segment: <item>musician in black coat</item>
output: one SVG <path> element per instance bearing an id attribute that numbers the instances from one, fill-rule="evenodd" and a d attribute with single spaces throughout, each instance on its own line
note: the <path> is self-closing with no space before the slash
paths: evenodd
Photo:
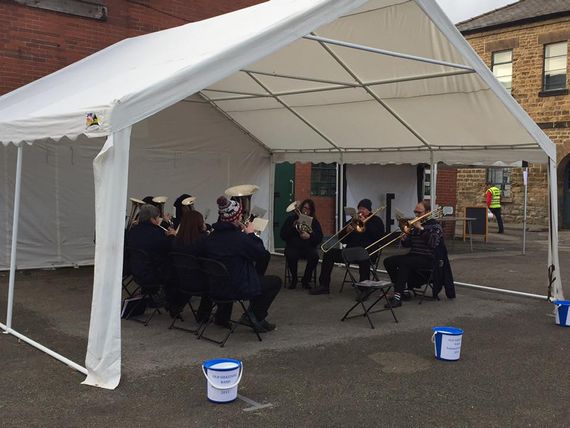
<path id="1" fill-rule="evenodd" d="M 168 273 L 168 254 L 171 248 L 172 241 L 176 233 L 173 228 L 165 230 L 159 226 L 160 220 L 160 213 L 158 208 L 150 204 L 146 204 L 141 206 L 138 218 L 138 224 L 134 225 L 127 234 L 127 254 L 131 262 L 129 267 L 137 283 L 143 288 L 148 285 L 164 284 L 167 279 Z M 143 262 L 142 258 L 136 257 L 129 253 L 129 249 L 140 250 L 144 251 L 148 256 L 147 260 Z"/>
<path id="2" fill-rule="evenodd" d="M 435 273 L 442 276 L 438 291 L 434 290 L 436 296 L 442 285 L 446 285 L 446 294 L 451 298 L 455 297 L 455 292 L 453 284 L 453 278 L 444 242 L 442 226 L 434 219 L 430 219 L 424 222 L 416 221 L 411 227 L 405 226 L 403 231 L 405 234 L 402 238 L 402 246 L 410 249 L 409 253 L 387 257 L 384 261 L 384 265 L 394 286 L 394 294 L 390 299 L 390 306 L 397 307 L 402 306 L 402 301 L 411 298 L 411 291 L 418 283 L 416 277 L 419 270 L 426 270 L 435 269 Z M 418 203 L 413 211 L 416 217 L 425 216 L 431 209 L 430 202 L 425 200 Z M 442 261 L 440 271 L 439 264 L 440 260 Z"/>
<path id="3" fill-rule="evenodd" d="M 346 228 L 339 238 L 344 237 L 342 241 L 348 248 L 357 247 L 366 247 L 384 236 L 385 230 L 383 221 L 377 216 L 373 216 L 368 219 L 372 214 L 372 202 L 368 199 L 362 199 L 358 205 L 358 216 L 363 222 L 366 218 L 365 230 L 360 233 L 354 231 L 350 221 L 345 224 Z M 331 274 L 335 262 L 343 262 L 342 255 L 342 250 L 339 248 L 334 248 L 325 253 L 324 252 L 319 279 L 319 287 L 310 290 L 310 294 L 314 295 L 325 294 L 329 294 Z M 366 280 L 370 279 L 370 260 L 359 263 L 359 269 L 360 281 Z"/>
<path id="4" fill-rule="evenodd" d="M 172 252 L 179 253 L 188 254 L 195 257 L 202 257 L 206 256 L 205 242 L 208 236 L 203 215 L 198 211 L 187 209 L 189 207 L 183 207 L 185 212 L 183 216 L 178 216 L 181 220 L 177 234 L 172 246 Z M 207 292 L 209 288 L 207 278 L 201 271 L 197 271 L 192 274 L 191 281 L 180 283 L 179 282 L 177 273 L 173 270 L 170 283 L 167 291 L 167 295 L 171 316 L 178 316 L 186 304 L 188 292 Z M 210 313 L 212 302 L 207 296 L 201 298 L 197 316 L 199 321 L 205 321 Z"/>
<path id="5" fill-rule="evenodd" d="M 305 271 L 301 281 L 303 288 L 308 289 L 314 271 L 318 264 L 319 254 L 317 249 L 322 240 L 323 236 L 321 226 L 315 215 L 315 206 L 314 201 L 310 199 L 306 199 L 300 204 L 299 209 L 302 214 L 312 217 L 311 224 L 307 226 L 299 222 L 299 216 L 297 210 L 288 216 L 280 231 L 281 238 L 286 242 L 285 255 L 291 275 L 291 280 L 290 289 L 296 288 L 297 282 L 298 262 L 301 258 L 307 260 Z"/>
<path id="6" fill-rule="evenodd" d="M 222 290 L 211 289 L 211 295 L 219 298 L 249 300 L 250 304 L 248 311 L 255 324 L 253 327 L 260 332 L 272 331 L 276 326 L 266 321 L 268 310 L 281 287 L 281 279 L 275 276 L 264 276 L 270 254 L 265 248 L 262 240 L 254 234 L 253 223 L 249 223 L 245 228 L 240 221 L 243 207 L 237 201 L 229 200 L 223 195 L 217 199 L 219 217 L 217 222 L 213 224 L 213 231 L 205 242 L 206 253 L 208 258 L 214 259 L 224 264 L 228 271 L 230 278 L 229 288 Z M 216 315 L 216 324 L 227 327 L 231 316 L 232 305 L 219 306 Z M 242 322 L 246 322 L 247 318 L 242 317 Z"/>

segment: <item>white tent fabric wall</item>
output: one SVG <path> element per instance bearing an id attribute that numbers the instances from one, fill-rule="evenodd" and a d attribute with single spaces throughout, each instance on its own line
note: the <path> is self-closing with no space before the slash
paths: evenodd
<path id="1" fill-rule="evenodd" d="M 347 206 L 352 207 L 357 207 L 358 202 L 362 199 L 367 198 L 372 201 L 373 209 L 375 209 L 386 205 L 386 193 L 394 193 L 396 196 L 392 203 L 392 219 L 394 216 L 394 207 L 406 214 L 410 214 L 417 201 L 417 178 L 416 167 L 411 165 L 347 165 L 346 170 L 347 191 L 346 196 Z M 381 218 L 385 219 L 385 211 L 378 214 Z"/>
<path id="2" fill-rule="evenodd" d="M 524 159 L 531 162 L 557 161 L 555 146 L 501 86 L 433 0 L 273 0 L 237 12 L 124 41 L 0 98 L 0 142 L 5 143 L 26 141 L 33 142 L 48 138 L 109 137 L 197 93 L 214 103 L 221 112 L 234 120 L 238 131 L 263 145 L 274 161 L 305 161 L 353 163 L 404 163 L 493 164 L 498 160 L 509 163 Z M 179 165 L 166 150 L 176 149 L 166 136 L 173 129 L 166 126 L 156 141 L 152 132 L 135 126 L 132 132 L 153 145 L 140 157 L 133 154 L 137 143 L 131 140 L 131 152 L 138 163 L 148 155 L 169 173 Z M 116 359 L 97 374 L 99 386 L 113 387 L 117 380 L 116 368 L 120 366 L 120 324 L 114 323 L 89 347 L 112 343 L 111 349 L 99 348 L 93 355 L 102 355 L 103 350 Z M 210 125 L 198 147 L 210 146 L 210 138 L 234 148 L 249 166 L 263 167 L 270 160 L 258 154 L 248 158 L 229 135 L 218 135 L 216 126 Z M 220 163 L 205 154 L 205 164 L 217 186 L 235 170 L 238 178 L 251 176 L 221 154 Z M 105 296 L 102 287 L 119 291 L 121 282 L 116 265 L 104 266 L 112 280 L 104 284 L 96 279 L 94 295 Z M 127 195 L 126 184 L 109 190 L 110 183 L 101 182 L 97 193 L 113 195 L 110 199 L 125 209 L 116 194 Z M 101 310 L 101 301 L 94 305 L 92 323 L 100 326 L 109 313 Z M 558 231 L 553 220 L 551 235 L 552 263 L 557 263 Z M 187 127 L 192 118 L 183 115 L 172 125 L 195 133 L 195 126 Z M 120 177 L 119 163 L 106 165 L 111 160 L 102 158 L 101 168 Z M 60 222 L 59 231 L 41 231 L 44 241 L 52 244 L 64 225 Z M 260 194 L 256 203 L 271 207 L 269 184 L 265 195 Z M 563 297 L 559 274 L 554 285 L 555 298 Z M 122 221 L 116 218 L 106 218 L 107 232 Z M 230 172 L 210 171 L 213 165 L 221 166 L 225 159 Z M 48 180 L 52 189 L 63 180 L 56 174 Z M 86 126 L 86 116 L 96 114 L 99 122 Z M 551 192 L 556 192 L 556 175 L 551 173 Z M 45 171 L 60 171 L 49 162 L 45 162 Z M 51 206 L 61 217 L 62 205 Z M 105 211 L 97 206 L 98 222 Z M 179 40 L 194 40 L 199 42 L 181 44 Z M 381 48 L 401 53 L 388 55 Z M 175 141 L 188 143 L 184 137 Z"/>
<path id="3" fill-rule="evenodd" d="M 140 198 L 149 195 L 165 195 L 170 197 L 165 210 L 172 213 L 172 203 L 182 192 L 198 196 L 196 207 L 203 213 L 209 213 L 208 222 L 215 222 L 217 215 L 216 199 L 228 186 L 252 182 L 261 186 L 252 203 L 267 208 L 269 195 L 269 153 L 248 137 L 208 104 L 180 103 L 136 125 L 132 132 L 128 196 Z M 41 142 L 24 147 L 21 212 L 17 258 L 19 268 L 33 268 L 92 264 L 94 256 L 95 212 L 92 162 L 102 146 L 102 139 L 90 139 L 81 136 L 77 141 Z M 0 244 L 4 250 L 0 259 L 0 269 L 7 269 L 9 264 L 11 228 L 16 149 L 12 146 L 0 146 L 0 164 L 8 166 L 1 173 L 6 179 L 0 189 Z M 122 222 L 125 211 L 121 207 L 114 207 L 112 222 Z M 268 244 L 268 230 L 262 236 Z"/>

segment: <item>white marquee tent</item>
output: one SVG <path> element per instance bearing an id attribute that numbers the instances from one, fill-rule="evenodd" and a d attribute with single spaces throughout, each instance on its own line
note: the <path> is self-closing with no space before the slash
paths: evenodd
<path id="1" fill-rule="evenodd" d="M 94 210 L 96 235 L 94 284 L 86 368 L 54 355 L 87 374 L 86 384 L 115 389 L 120 380 L 121 350 L 120 314 L 123 222 L 121 217 L 128 195 L 163 193 L 164 186 L 172 186 L 171 198 L 189 188 L 204 202 L 200 209 L 214 209 L 210 204 L 227 185 L 254 182 L 266 190 L 256 196 L 256 204 L 268 207 L 270 217 L 273 165 L 283 161 L 402 164 L 435 163 L 487 165 L 525 161 L 548 163 L 551 201 L 549 263 L 557 272 L 553 297 L 562 298 L 557 249 L 556 147 L 499 84 L 433 0 L 274 0 L 234 13 L 123 41 L 0 98 L 0 140 L 5 146 L 0 157 L 5 182 L 14 177 L 14 206 L 7 196 L 11 191 L 5 183 L 1 231 L 13 237 L 1 246 L 10 250 L 10 273 L 7 320 L 3 330 L 23 338 L 11 325 L 16 257 L 22 255 L 26 263 L 42 265 L 48 256 L 75 263 L 88 261 L 94 232 L 84 235 L 85 220 Z M 20 215 L 20 188 L 25 209 Z M 19 239 L 18 228 L 20 216 L 23 235 Z M 94 175 L 94 192 L 92 186 L 91 161 Z M 17 241 L 23 250 L 16 252 Z"/>

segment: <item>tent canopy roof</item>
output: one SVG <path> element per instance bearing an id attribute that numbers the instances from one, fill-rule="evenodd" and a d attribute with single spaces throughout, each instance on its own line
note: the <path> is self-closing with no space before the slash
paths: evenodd
<path id="1" fill-rule="evenodd" d="M 276 160 L 305 160 L 357 162 L 423 162 L 433 160 L 451 163 L 492 163 L 496 161 L 513 162 L 518 160 L 545 161 L 545 155 L 555 158 L 554 145 L 503 89 L 433 0 L 273 0 L 255 6 L 210 19 L 122 41 L 44 78 L 0 97 L 0 140 L 4 143 L 45 139 L 75 138 L 79 135 L 104 136 L 132 125 L 179 101 L 211 103 L 275 155 Z M 96 115 L 97 123 L 87 122 L 88 115 Z M 385 50 L 403 54 L 394 56 Z"/>

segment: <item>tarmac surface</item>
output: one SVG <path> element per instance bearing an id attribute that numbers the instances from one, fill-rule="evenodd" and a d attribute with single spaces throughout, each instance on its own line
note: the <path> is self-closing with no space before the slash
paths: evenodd
<path id="1" fill-rule="evenodd" d="M 350 286 L 338 293 L 344 270 L 338 267 L 333 276 L 334 292 L 325 296 L 310 296 L 302 290 L 282 290 L 271 309 L 270 320 L 278 325 L 278 330 L 264 335 L 261 343 L 249 329 L 240 326 L 223 349 L 181 330 L 168 330 L 169 315 L 157 315 L 148 327 L 132 321 L 123 321 L 122 378 L 118 389 L 111 391 L 81 385 L 84 376 L 10 335 L 0 335 L 0 354 L 2 361 L 0 417 L 1 427 L 104 427 L 152 425 L 159 426 L 308 426 L 312 427 L 401 426 L 570 426 L 569 363 L 570 329 L 554 325 L 553 306 L 546 301 L 457 287 L 457 298 L 419 303 L 417 298 L 396 309 L 397 325 L 388 311 L 371 315 L 377 328 L 371 329 L 364 317 L 339 322 L 345 311 L 355 302 Z M 13 329 L 84 365 L 91 299 L 92 268 L 26 271 L 17 273 Z M 521 229 L 508 228 L 505 235 L 491 234 L 487 243 L 474 239 L 472 253 L 467 242 L 456 240 L 447 244 L 456 281 L 546 295 L 547 231 L 527 232 L 526 255 L 522 255 Z M 245 371 L 238 391 L 244 398 L 223 406 L 206 401 L 206 382 L 199 366 L 205 360 L 219 357 L 242 359 Z M 453 363 L 435 360 L 430 327 L 448 324 L 465 330 L 460 360 Z M 564 269 L 570 258 L 570 232 L 562 232 L 560 242 L 560 264 Z M 7 273 L 0 273 L 0 321 L 5 321 Z M 283 276 L 284 260 L 276 255 L 271 262 L 270 273 Z M 566 272 L 561 272 L 567 297 L 570 293 Z M 212 327 L 211 335 L 224 333 Z"/>

